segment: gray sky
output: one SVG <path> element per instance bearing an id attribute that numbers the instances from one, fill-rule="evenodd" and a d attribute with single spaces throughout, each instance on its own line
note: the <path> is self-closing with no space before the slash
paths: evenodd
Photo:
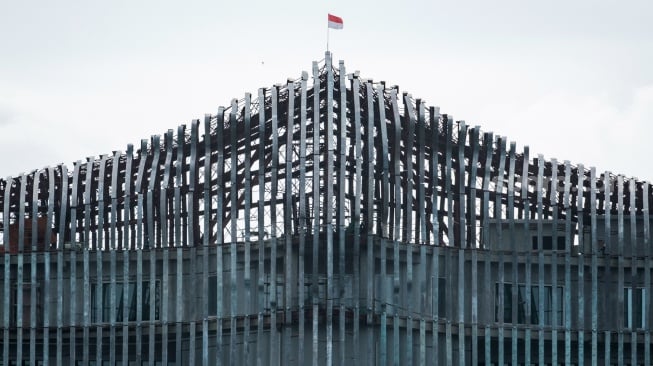
<path id="1" fill-rule="evenodd" d="M 14 175 L 62 162 L 70 165 L 73 161 L 125 149 L 128 143 L 138 144 L 140 140 L 211 113 L 244 93 L 300 76 L 302 70 L 310 70 L 312 61 L 324 58 L 328 11 L 343 18 L 345 29 L 331 32 L 331 49 L 336 60 L 343 59 L 348 71 L 361 70 L 361 76 L 385 81 L 470 124 L 530 147 L 531 153 L 590 166 L 650 181 L 653 177 L 653 165 L 648 162 L 653 125 L 653 2 L 649 0 L 616 1 L 552 0 L 543 2 L 510 0 L 449 2 L 364 0 L 360 1 L 184 1 L 58 1 L 4 1 L 0 3 L 0 176 Z"/>

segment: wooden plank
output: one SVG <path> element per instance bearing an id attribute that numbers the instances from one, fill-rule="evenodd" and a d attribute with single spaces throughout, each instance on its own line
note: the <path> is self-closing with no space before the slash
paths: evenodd
<path id="1" fill-rule="evenodd" d="M 281 341 L 278 337 L 278 333 L 275 328 L 277 323 L 277 314 L 279 310 L 279 305 L 277 295 L 277 257 L 278 241 L 277 224 L 278 174 L 279 157 L 278 136 L 278 87 L 275 86 L 270 89 L 271 105 L 271 130 L 272 144 L 270 188 L 270 217 L 270 283 L 269 287 L 270 291 L 270 321 L 271 325 L 270 334 L 270 365 L 277 365 L 279 360 Z"/>
<path id="2" fill-rule="evenodd" d="M 401 180 L 401 149 L 398 147 L 401 146 L 402 129 L 400 113 L 397 98 L 397 89 L 390 89 L 390 101 L 393 114 L 392 126 L 393 128 L 394 142 L 392 146 L 392 173 L 394 189 L 394 217 L 392 239 L 393 237 L 393 294 L 392 301 L 394 305 L 390 310 L 393 315 L 393 337 L 392 341 L 393 357 L 393 365 L 398 365 L 400 362 L 400 343 L 399 312 L 401 300 L 400 296 L 401 290 L 400 261 L 401 220 L 401 189 L 402 185 Z"/>
<path id="3" fill-rule="evenodd" d="M 217 199 L 216 204 L 216 224 L 217 228 L 216 239 L 216 299 L 216 316 L 218 320 L 218 324 L 222 324 L 221 320 L 225 313 L 223 308 L 224 286 L 224 225 L 223 220 L 225 208 L 224 207 L 224 200 L 225 194 L 224 189 L 225 171 L 224 173 L 225 160 L 224 133 L 225 127 L 224 123 L 225 115 L 225 111 L 223 107 L 218 107 L 217 122 L 215 139 L 217 143 L 216 150 L 217 155 L 216 174 Z M 208 362 L 208 322 L 204 321 L 202 324 L 202 347 L 203 363 Z M 216 333 L 216 362 L 220 362 L 222 358 L 222 332 Z"/>
<path id="4" fill-rule="evenodd" d="M 572 314 L 571 303 L 571 260 L 570 255 L 572 248 L 571 215 L 570 195 L 571 187 L 571 167 L 569 161 L 564 161 L 564 181 L 562 211 L 565 216 L 565 231 L 564 238 L 565 242 L 564 261 L 564 283 L 562 304 L 563 308 L 563 315 L 562 324 L 564 331 L 564 357 L 566 365 L 571 363 L 571 318 Z"/>
<path id="5" fill-rule="evenodd" d="M 306 282 L 305 277 L 306 269 L 305 265 L 307 224 L 308 220 L 307 216 L 308 206 L 307 208 L 306 188 L 307 184 L 306 179 L 306 174 L 308 169 L 306 164 L 307 152 L 307 95 L 308 91 L 307 87 L 308 73 L 303 72 L 301 77 L 300 96 L 300 125 L 299 160 L 299 221 L 298 275 L 298 306 L 299 310 L 298 339 L 303 340 L 305 336 L 305 315 L 306 310 L 305 305 L 306 299 L 305 288 Z M 297 353 L 297 358 L 298 364 L 305 364 L 305 357 L 304 342 L 298 342 Z"/>
<path id="6" fill-rule="evenodd" d="M 252 273 L 251 264 L 251 221 L 250 217 L 251 213 L 252 195 L 251 189 L 252 185 L 251 181 L 252 177 L 251 168 L 251 94 L 246 93 L 244 100 L 244 115 L 243 119 L 245 135 L 244 168 L 245 181 L 244 192 L 244 229 L 245 235 L 244 239 L 245 243 L 244 258 L 244 278 L 246 310 L 246 314 L 251 314 L 256 309 L 253 305 L 255 304 L 251 286 Z M 244 355 L 244 365 L 251 365 L 252 361 L 250 353 L 250 317 L 246 315 L 245 319 L 243 339 Z M 207 224 L 205 231 L 205 238 L 208 234 L 208 223 L 210 219 L 209 209 L 205 209 L 205 221 Z M 207 151 L 207 157 L 210 161 L 209 151 L 211 146 L 206 144 L 206 136 L 205 139 L 205 148 Z M 210 125 L 208 120 L 204 122 L 207 127 L 207 132 L 205 136 L 209 135 Z M 210 174 L 209 179 L 205 178 L 205 187 L 210 187 Z M 207 168 L 204 173 L 207 174 Z"/>
<path id="7" fill-rule="evenodd" d="M 598 266 L 597 264 L 598 260 L 597 256 L 598 252 L 597 229 L 598 218 L 597 217 L 597 184 L 596 169 L 593 167 L 590 168 L 590 221 L 591 229 L 590 233 L 591 239 L 591 303 L 591 330 L 592 334 L 591 339 L 591 364 L 598 364 Z"/>
<path id="8" fill-rule="evenodd" d="M 333 214 L 333 200 L 334 196 L 333 189 L 334 160 L 333 127 L 333 85 L 334 81 L 333 68 L 331 54 L 327 51 L 325 55 L 326 83 L 325 87 L 326 91 L 326 118 L 325 129 L 326 149 L 324 158 L 324 162 L 326 163 L 324 179 L 325 192 L 323 206 L 325 217 L 326 244 L 327 250 L 326 259 L 327 265 L 326 272 L 327 288 L 326 311 L 326 365 L 329 366 L 333 365 L 333 348 L 334 344 L 333 335 L 333 308 L 334 304 L 333 297 L 334 282 L 333 273 Z"/>
<path id="9" fill-rule="evenodd" d="M 3 255 L 4 260 L 3 303 L 3 309 L 10 309 L 11 277 L 11 268 L 10 261 L 11 255 Z M 3 228 L 8 228 L 10 225 L 10 207 L 11 193 L 14 179 L 10 176 L 5 179 L 5 182 L 3 200 Z M 9 365 L 10 341 L 10 335 L 9 331 L 10 325 L 10 311 L 3 310 L 3 365 Z M 9 230 L 3 230 L 3 245 L 10 242 Z"/>
<path id="10" fill-rule="evenodd" d="M 551 336 L 551 361 L 554 365 L 558 363 L 558 331 L 559 323 L 558 314 L 559 306 L 557 286 L 558 286 L 558 255 L 554 253 L 551 257 L 551 270 L 550 274 L 552 291 L 552 297 Z M 549 183 L 548 194 L 551 204 L 553 228 L 552 231 L 552 245 L 557 245 L 558 226 L 560 202 L 558 202 L 558 193 L 557 188 L 559 183 L 558 176 L 559 165 L 556 159 L 551 159 L 551 180 Z M 544 309 L 542 306 L 540 309 Z"/>
<path id="11" fill-rule="evenodd" d="M 353 257 L 355 264 L 361 263 L 360 259 L 361 247 L 361 213 L 363 174 L 362 158 L 363 154 L 361 128 L 360 80 L 356 72 L 351 78 L 351 90 L 353 102 L 354 146 L 355 170 L 354 181 L 355 193 L 353 205 L 353 225 L 354 229 L 353 238 Z M 354 307 L 354 319 L 357 319 L 353 326 L 353 349 L 356 350 L 360 349 L 360 310 L 361 306 L 360 301 L 362 297 L 362 287 L 361 268 L 357 265 L 354 265 L 353 272 L 353 287 L 352 292 L 354 297 L 353 301 Z M 358 356 L 358 352 L 353 352 L 352 363 L 360 362 Z"/>
<path id="12" fill-rule="evenodd" d="M 238 252 L 237 248 L 238 232 L 238 194 L 237 177 L 238 155 L 236 149 L 238 138 L 237 129 L 238 125 L 237 122 L 238 102 L 236 99 L 232 99 L 229 117 L 230 153 L 231 162 L 230 167 L 230 227 L 230 249 L 229 251 L 230 267 L 230 342 L 233 344 L 236 338 L 236 326 L 235 317 L 240 313 L 237 308 L 238 304 L 237 260 Z M 236 354 L 237 348 L 231 345 L 229 357 L 232 363 L 236 363 Z"/>
<path id="13" fill-rule="evenodd" d="M 346 173 L 346 164 L 347 128 L 348 124 L 347 115 L 347 103 L 346 72 L 343 60 L 339 61 L 338 78 L 338 89 L 340 93 L 338 103 L 338 110 L 339 114 L 338 119 L 338 160 L 339 164 L 338 169 L 337 187 L 338 191 L 337 205 L 338 245 L 339 250 L 338 265 L 338 282 L 339 330 L 339 365 L 344 366 L 346 363 L 346 350 L 347 346 L 346 335 L 346 322 L 345 318 L 346 308 L 346 299 L 344 297 L 346 293 L 346 273 L 345 266 L 346 250 L 350 250 L 345 245 L 346 219 L 345 214 L 347 178 Z"/>
<path id="14" fill-rule="evenodd" d="M 532 210 L 529 198 L 529 184 L 532 183 L 529 171 L 529 167 L 530 151 L 528 146 L 524 146 L 522 158 L 521 194 L 520 195 L 522 215 L 523 225 L 524 232 L 528 233 L 528 237 L 532 237 L 532 233 L 530 225 L 530 219 Z M 533 324 L 531 320 L 532 312 L 537 310 L 532 308 L 532 258 L 533 256 L 527 254 L 525 266 L 525 287 L 526 305 L 525 316 L 531 326 L 526 328 L 524 338 L 525 352 L 524 363 L 530 365 L 532 362 L 531 335 Z"/>
<path id="15" fill-rule="evenodd" d="M 374 205 L 374 134 L 374 110 L 373 85 L 370 79 L 365 84 L 365 92 L 366 114 L 367 120 L 364 126 L 365 135 L 366 165 L 363 189 L 365 212 L 364 216 L 365 224 L 367 258 L 365 270 L 367 274 L 366 280 L 367 286 L 366 313 L 367 311 L 366 323 L 369 327 L 373 320 L 373 316 L 376 310 L 376 304 L 374 300 L 374 275 L 375 271 L 374 248 L 374 221 L 373 217 Z M 374 330 L 371 330 L 371 334 L 367 335 L 367 355 L 373 354 L 373 348 Z M 368 365 L 373 362 L 371 356 L 368 360 Z"/>

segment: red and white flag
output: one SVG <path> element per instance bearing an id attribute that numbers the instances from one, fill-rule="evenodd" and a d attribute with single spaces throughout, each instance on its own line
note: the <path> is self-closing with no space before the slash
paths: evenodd
<path id="1" fill-rule="evenodd" d="M 342 18 L 336 16 L 331 14 L 328 14 L 328 28 L 337 29 L 343 29 L 343 22 Z"/>

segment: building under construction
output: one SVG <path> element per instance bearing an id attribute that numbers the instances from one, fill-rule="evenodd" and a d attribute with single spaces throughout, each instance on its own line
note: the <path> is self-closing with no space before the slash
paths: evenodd
<path id="1" fill-rule="evenodd" d="M 0 181 L 1 230 L 0 263 L 0 349 L 2 365 L 232 365 L 410 365 L 651 364 L 651 221 L 649 210 L 653 195 L 648 183 L 532 154 L 504 138 L 465 124 L 395 87 L 347 72 L 343 63 L 334 64 L 328 52 L 323 62 L 313 63 L 312 72 L 218 108 L 217 113 L 108 155 L 44 169 Z"/>

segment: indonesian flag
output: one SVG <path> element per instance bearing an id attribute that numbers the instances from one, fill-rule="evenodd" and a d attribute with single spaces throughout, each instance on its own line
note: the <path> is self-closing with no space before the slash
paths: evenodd
<path id="1" fill-rule="evenodd" d="M 336 16 L 331 14 L 328 14 L 328 27 L 334 29 L 343 29 L 343 22 L 342 18 Z"/>

